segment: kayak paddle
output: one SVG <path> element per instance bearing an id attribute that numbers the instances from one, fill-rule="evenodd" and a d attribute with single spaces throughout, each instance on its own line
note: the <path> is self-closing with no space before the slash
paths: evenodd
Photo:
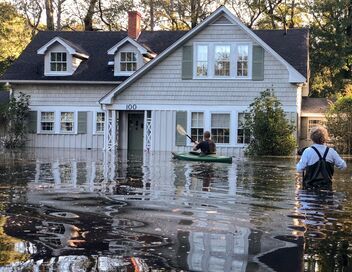
<path id="1" fill-rule="evenodd" d="M 196 141 L 191 138 L 186 132 L 184 128 L 179 124 L 177 124 L 177 132 L 182 135 L 185 136 L 187 136 L 191 141 L 192 142 L 196 143 Z"/>

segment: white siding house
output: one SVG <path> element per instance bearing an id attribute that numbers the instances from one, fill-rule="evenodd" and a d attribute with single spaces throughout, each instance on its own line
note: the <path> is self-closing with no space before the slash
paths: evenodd
<path id="1" fill-rule="evenodd" d="M 141 113 L 144 117 L 144 122 L 150 129 L 144 129 L 144 148 L 156 151 L 178 151 L 189 150 L 192 145 L 191 140 L 184 136 L 178 135 L 175 129 L 177 124 L 181 124 L 194 139 L 199 139 L 205 130 L 211 131 L 213 139 L 217 144 L 217 148 L 221 153 L 235 154 L 240 152 L 248 140 L 241 126 L 241 118 L 251 102 L 265 89 L 273 89 L 276 95 L 282 103 L 284 110 L 296 124 L 299 113 L 299 101 L 302 94 L 302 89 L 306 88 L 306 78 L 297 71 L 250 30 L 245 27 L 231 14 L 224 7 L 216 12 L 202 24 L 185 35 L 176 43 L 108 94 L 100 101 L 109 113 L 110 127 L 118 127 L 118 131 L 106 130 L 106 149 L 117 147 L 126 148 L 129 129 L 127 120 L 129 115 Z M 109 134 L 118 136 L 108 138 Z"/>
<path id="2" fill-rule="evenodd" d="M 134 22 L 127 33 L 123 32 L 40 32 L 29 45 L 20 57 L 9 69 L 0 80 L 11 84 L 12 92 L 15 96 L 22 92 L 30 95 L 30 105 L 31 109 L 29 146 L 40 147 L 96 148 L 108 150 L 117 149 L 133 149 L 157 151 L 178 151 L 189 150 L 192 144 L 190 139 L 177 133 L 176 124 L 182 125 L 195 141 L 201 139 L 203 132 L 209 130 L 220 154 L 239 154 L 248 141 L 249 135 L 243 130 L 242 121 L 250 103 L 264 90 L 272 89 L 281 102 L 287 115 L 300 127 L 300 118 L 302 95 L 307 95 L 308 55 L 308 30 L 270 31 L 251 31 L 223 6 L 222 6 L 191 31 L 139 31 L 139 13 L 132 13 Z M 300 132 L 297 128 L 297 138 Z"/>

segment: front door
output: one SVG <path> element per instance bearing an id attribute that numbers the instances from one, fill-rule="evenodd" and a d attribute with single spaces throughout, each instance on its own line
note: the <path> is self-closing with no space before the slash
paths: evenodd
<path id="1" fill-rule="evenodd" d="M 128 116 L 128 150 L 143 150 L 143 144 L 144 124 L 144 113 L 129 113 Z"/>

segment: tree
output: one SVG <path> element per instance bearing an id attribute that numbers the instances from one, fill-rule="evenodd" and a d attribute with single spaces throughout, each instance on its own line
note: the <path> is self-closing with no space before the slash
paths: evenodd
<path id="1" fill-rule="evenodd" d="M 245 127 L 251 132 L 251 140 L 246 151 L 247 154 L 252 155 L 290 155 L 296 147 L 296 141 L 293 135 L 295 128 L 286 118 L 285 114 L 277 97 L 273 94 L 273 90 L 268 89 L 260 93 L 260 96 L 254 99 L 254 102 L 250 104 L 249 113 L 246 117 Z"/>
<path id="2" fill-rule="evenodd" d="M 352 100 L 352 93 L 345 96 L 339 97 L 335 103 L 331 104 L 326 114 L 327 123 L 327 127 L 332 138 L 332 141 L 340 152 L 350 154 L 352 153 Z"/>
<path id="3" fill-rule="evenodd" d="M 8 122 L 8 134 L 1 140 L 5 147 L 9 148 L 13 148 L 20 147 L 24 146 L 26 141 L 27 125 L 27 119 L 29 112 L 29 102 L 30 96 L 20 92 L 18 98 L 12 97 L 9 102 L 7 106 L 3 110 L 2 115 Z"/>
<path id="4" fill-rule="evenodd" d="M 316 0 L 314 1 L 308 1 L 310 12 L 312 16 L 310 44 L 311 70 L 311 88 L 315 96 L 333 96 L 334 94 L 343 93 L 348 86 L 352 84 L 352 0 L 342 0 L 338 1 L 330 0 Z"/>
<path id="5" fill-rule="evenodd" d="M 25 47 L 29 42 L 31 38 L 31 33 L 28 29 L 27 24 L 25 18 L 18 13 L 13 5 L 6 3 L 0 3 L 0 76 L 14 60 L 18 57 Z"/>

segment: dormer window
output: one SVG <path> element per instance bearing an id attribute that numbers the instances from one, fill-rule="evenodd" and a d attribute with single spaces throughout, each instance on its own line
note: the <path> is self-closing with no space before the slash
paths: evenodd
<path id="1" fill-rule="evenodd" d="M 65 52 L 51 52 L 50 57 L 50 70 L 53 72 L 66 72 L 67 70 L 67 53 Z"/>
<path id="2" fill-rule="evenodd" d="M 123 72 L 133 72 L 137 70 L 137 58 L 136 53 L 132 52 L 120 52 L 120 71 Z"/>
<path id="3" fill-rule="evenodd" d="M 70 76 L 74 73 L 81 63 L 83 61 L 88 59 L 89 57 L 87 52 L 79 46 L 71 42 L 60 37 L 55 37 L 47 43 L 37 50 L 37 54 L 44 55 L 44 76 Z"/>

